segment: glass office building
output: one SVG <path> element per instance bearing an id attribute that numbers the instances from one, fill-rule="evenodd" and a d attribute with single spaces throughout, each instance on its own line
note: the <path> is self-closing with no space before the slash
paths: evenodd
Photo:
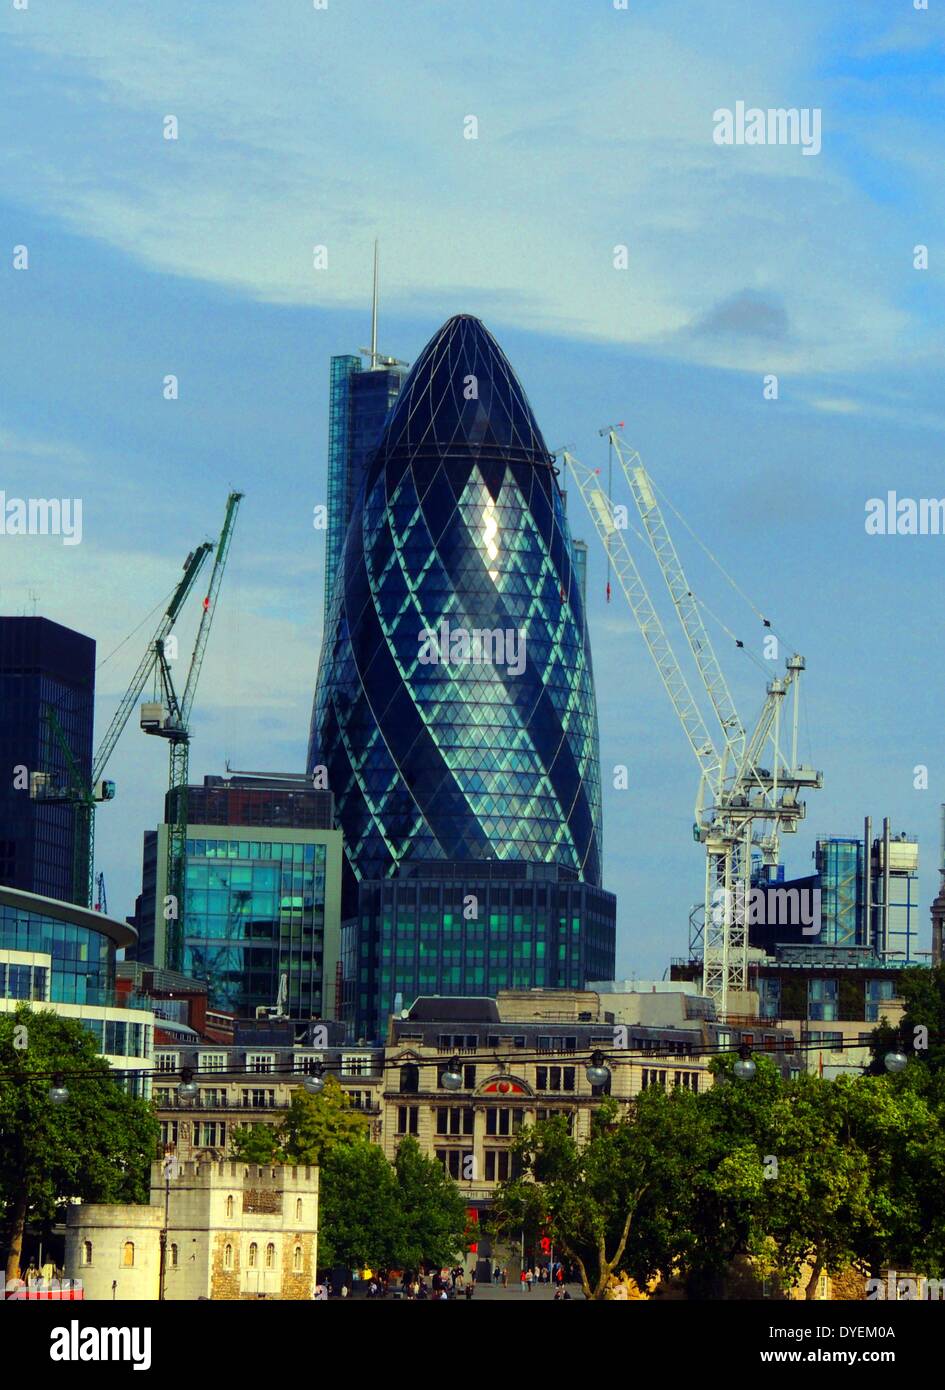
<path id="1" fill-rule="evenodd" d="M 574 872 L 558 865 L 492 861 L 481 862 L 413 861 L 402 864 L 396 877 L 360 883 L 357 958 L 346 970 L 345 1020 L 353 1023 L 352 1036 L 381 1038 L 399 995 L 404 1007 L 421 995 L 496 995 L 500 989 L 581 989 L 603 969 L 612 970 L 615 958 L 616 904 L 614 895 L 579 880 Z"/>
<path id="2" fill-rule="evenodd" d="M 286 976 L 288 1014 L 298 1019 L 334 1017 L 340 949 L 341 835 L 334 827 L 332 795 L 301 774 L 235 772 L 224 776 L 208 775 L 201 786 L 188 787 L 188 838 L 186 842 L 183 973 L 208 985 L 208 1007 L 246 1017 L 276 1004 L 282 977 Z M 164 920 L 168 826 L 176 820 L 176 793 L 169 792 L 165 801 L 165 823 L 145 835 L 142 892 L 136 914 L 140 936 L 137 959 L 165 968 L 169 924 Z"/>
<path id="3" fill-rule="evenodd" d="M 328 476 L 328 518 L 325 571 L 325 617 L 329 611 L 349 523 L 357 508 L 364 482 L 367 460 L 377 445 L 389 410 L 396 400 L 405 379 L 405 370 L 396 364 L 365 370 L 357 355 L 332 356 L 330 371 Z"/>
<path id="4" fill-rule="evenodd" d="M 859 839 L 835 837 L 816 842 L 815 860 L 821 893 L 821 923 L 820 944 L 846 946 L 866 944 L 866 921 L 863 903 L 863 843 Z"/>
<path id="5" fill-rule="evenodd" d="M 88 873 L 87 846 L 75 864 L 75 818 L 72 806 L 61 801 L 33 799 L 25 779 L 35 773 L 46 774 L 48 791 L 69 787 L 69 771 L 63 747 L 51 735 L 46 711 L 54 712 L 64 739 L 84 780 L 91 776 L 95 669 L 95 643 L 91 639 L 42 617 L 4 617 L 0 621 L 0 765 L 5 771 L 0 783 L 0 883 L 57 900 L 73 901 L 76 874 L 87 893 Z"/>
<path id="6" fill-rule="evenodd" d="M 95 1039 L 99 1051 L 127 1073 L 123 1082 L 132 1095 L 149 1095 L 154 1020 L 149 1001 L 137 994 L 118 995 L 115 985 L 117 949 L 133 947 L 136 935 L 130 926 L 89 908 L 0 886 L 0 1013 L 13 1013 L 23 1002 L 79 1022 Z"/>
<path id="7" fill-rule="evenodd" d="M 257 1006 L 275 1006 L 282 974 L 287 976 L 287 1011 L 292 1018 L 323 1017 L 325 976 L 333 989 L 339 949 L 340 846 L 336 832 L 322 832 L 318 841 L 299 833 L 234 830 L 224 832 L 207 827 L 192 827 L 187 843 L 184 973 L 207 983 L 209 1007 L 252 1017 Z M 329 841 L 334 841 L 333 880 L 329 885 Z"/>
<path id="8" fill-rule="evenodd" d="M 186 846 L 183 972 L 208 984 L 208 1007 L 250 1018 L 258 1007 L 274 1007 L 284 974 L 287 987 L 286 1007 L 291 1018 L 334 1018 L 340 951 L 341 837 L 338 831 L 189 824 Z M 162 913 L 165 892 L 167 824 L 159 826 L 154 844 L 156 883 L 153 944 L 149 962 L 163 968 L 168 929 Z"/>
<path id="9" fill-rule="evenodd" d="M 326 765 L 350 872 L 357 881 L 385 878 L 405 859 L 518 860 L 562 865 L 587 884 L 601 885 L 601 802 L 596 705 L 580 572 L 566 519 L 556 471 L 521 385 L 494 338 L 478 320 L 462 314 L 449 320 L 431 339 L 408 376 L 365 471 L 363 491 L 349 527 L 329 609 L 310 735 L 309 766 Z"/>

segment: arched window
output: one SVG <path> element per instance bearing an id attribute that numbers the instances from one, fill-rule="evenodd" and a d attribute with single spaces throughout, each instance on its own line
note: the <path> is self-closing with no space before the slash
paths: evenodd
<path id="1" fill-rule="evenodd" d="M 274 1268 L 275 1254 L 275 1247 L 273 1243 L 269 1243 L 266 1248 L 265 1257 L 265 1268 L 270 1269 Z"/>
<path id="2" fill-rule="evenodd" d="M 257 1267 L 258 1255 L 258 1245 L 254 1242 L 250 1244 L 249 1249 L 248 1265 L 251 1269 Z"/>
<path id="3" fill-rule="evenodd" d="M 302 1199 L 298 1198 L 296 1201 L 295 1217 L 297 1221 L 302 1221 L 303 1207 Z"/>
<path id="4" fill-rule="evenodd" d="M 179 1258 L 179 1254 L 178 1245 L 172 1243 L 170 1247 L 170 1266 L 175 1268 L 178 1266 Z"/>
<path id="5" fill-rule="evenodd" d="M 86 1240 L 83 1244 L 82 1251 L 82 1263 L 85 1265 L 91 1265 L 92 1259 L 93 1249 L 91 1241 Z"/>
<path id="6" fill-rule="evenodd" d="M 293 1272 L 298 1273 L 302 1272 L 302 1247 L 299 1245 L 295 1245 L 293 1252 Z"/>
<path id="7" fill-rule="evenodd" d="M 123 1244 L 122 1259 L 122 1263 L 123 1267 L 134 1267 L 134 1262 L 135 1248 L 133 1242 L 128 1241 Z"/>
<path id="8" fill-rule="evenodd" d="M 234 1214 L 234 1199 L 232 1195 L 229 1195 L 226 1200 L 226 1214 L 227 1218 L 232 1218 Z"/>
<path id="9" fill-rule="evenodd" d="M 224 1268 L 231 1269 L 233 1265 L 233 1246 L 229 1242 L 225 1247 L 224 1252 Z"/>
<path id="10" fill-rule="evenodd" d="M 409 1063 L 402 1066 L 400 1070 L 400 1092 L 415 1092 L 419 1091 L 419 1067 L 415 1064 Z"/>

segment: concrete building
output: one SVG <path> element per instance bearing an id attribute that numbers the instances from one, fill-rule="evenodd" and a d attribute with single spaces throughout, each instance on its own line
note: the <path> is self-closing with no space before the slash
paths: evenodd
<path id="1" fill-rule="evenodd" d="M 265 1168 L 232 1162 L 152 1164 L 149 1206 L 88 1204 L 70 1206 L 67 1215 L 65 1266 L 69 1277 L 81 1280 L 87 1300 L 153 1301 L 159 1299 L 163 1272 L 166 1300 L 312 1299 L 316 1278 L 319 1186 L 317 1169 L 285 1167 Z"/>

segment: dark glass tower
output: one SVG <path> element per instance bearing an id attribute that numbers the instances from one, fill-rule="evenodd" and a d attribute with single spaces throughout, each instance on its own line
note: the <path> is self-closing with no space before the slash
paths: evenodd
<path id="1" fill-rule="evenodd" d="M 408 376 L 365 471 L 328 613 L 310 735 L 309 766 L 325 765 L 354 880 L 390 877 L 402 860 L 517 860 L 560 864 L 590 885 L 601 884 L 601 805 L 596 705 L 581 583 L 555 468 L 523 390 L 495 339 L 478 320 L 464 314 L 450 319 L 429 342 Z M 468 660 L 444 637 L 459 632 L 505 635 L 507 654 L 518 640 L 524 660 Z M 436 634 L 441 659 L 430 661 L 431 634 Z"/>
<path id="2" fill-rule="evenodd" d="M 336 578 L 339 572 L 347 530 L 363 487 L 367 460 L 376 447 L 388 412 L 399 394 L 405 375 L 404 368 L 397 363 L 363 369 L 359 358 L 352 355 L 338 355 L 331 358 L 329 420 L 328 486 L 328 527 L 326 540 L 325 617 L 329 612 Z"/>
<path id="3" fill-rule="evenodd" d="M 51 735 L 46 715 L 51 708 L 84 780 L 91 777 L 95 666 L 95 641 L 52 621 L 36 617 L 0 617 L 0 764 L 5 771 L 0 788 L 0 884 L 67 901 L 74 900 L 74 855 L 76 819 L 72 806 L 61 801 L 31 799 L 28 787 L 16 785 L 34 773 L 46 773 L 51 785 L 61 789 L 69 785 L 69 773 L 63 748 Z"/>

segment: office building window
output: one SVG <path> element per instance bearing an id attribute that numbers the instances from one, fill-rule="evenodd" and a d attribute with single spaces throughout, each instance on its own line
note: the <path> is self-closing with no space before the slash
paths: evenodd
<path id="1" fill-rule="evenodd" d="M 210 1053 L 202 1052 L 198 1055 L 198 1071 L 206 1073 L 221 1073 L 227 1071 L 227 1054 L 223 1052 Z"/>
<path id="2" fill-rule="evenodd" d="M 269 1073 L 273 1071 L 275 1058 L 273 1053 L 247 1053 L 246 1064 L 246 1071 L 252 1073 Z"/>

